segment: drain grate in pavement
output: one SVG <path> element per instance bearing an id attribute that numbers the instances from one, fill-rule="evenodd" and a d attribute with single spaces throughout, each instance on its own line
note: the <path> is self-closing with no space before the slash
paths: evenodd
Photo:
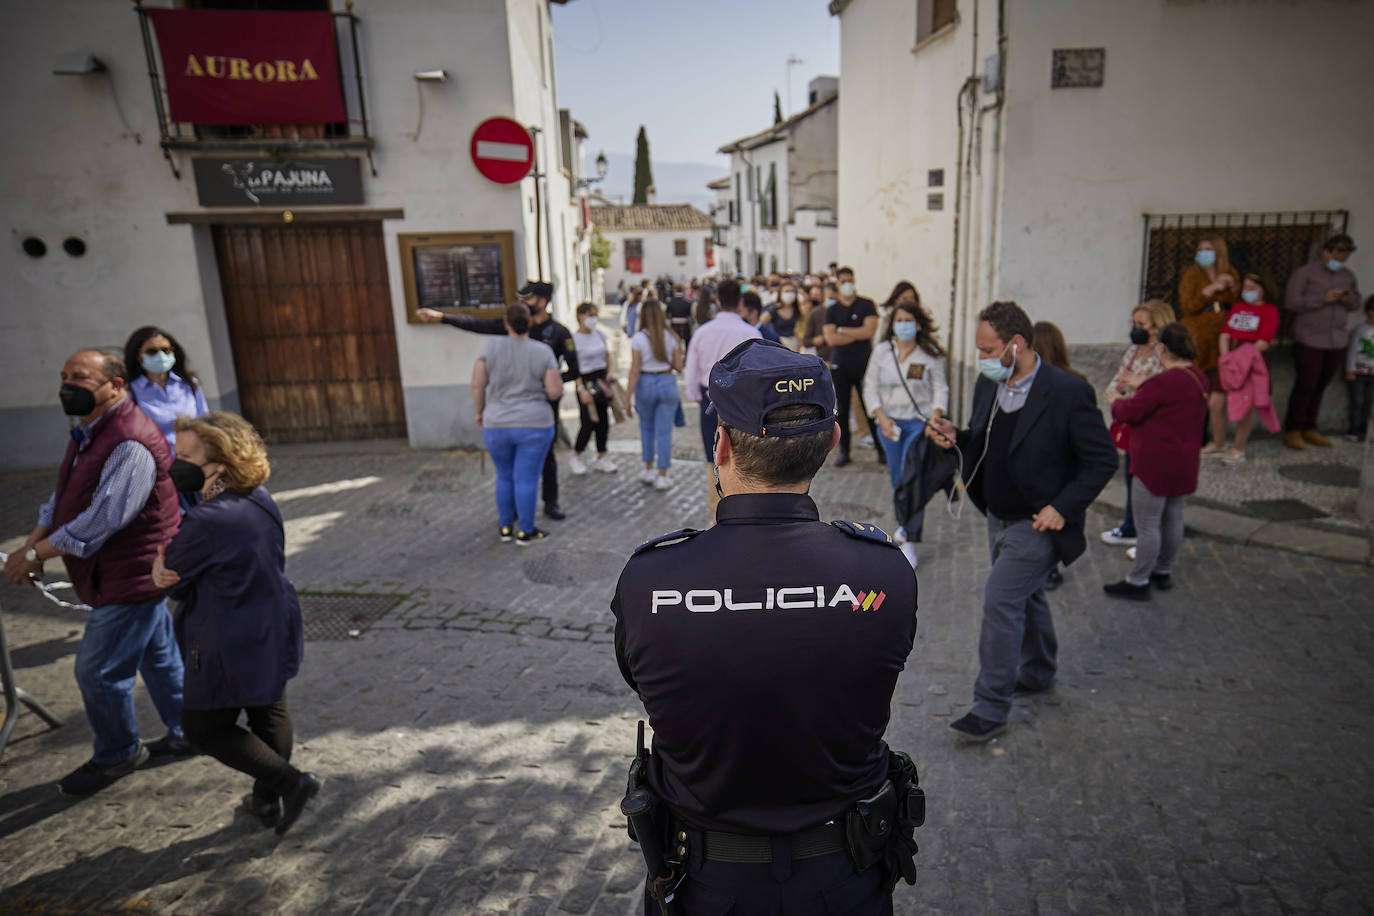
<path id="1" fill-rule="evenodd" d="M 1278 499 L 1274 500 L 1249 500 L 1241 504 L 1254 516 L 1270 521 L 1293 521 L 1326 517 L 1328 513 L 1299 500 L 1289 499 Z"/>
<path id="2" fill-rule="evenodd" d="M 532 582 L 551 585 L 568 585 L 591 582 L 601 579 L 613 581 L 618 577 L 628 557 L 607 552 L 572 548 L 560 548 L 557 553 L 540 551 L 543 545 L 535 545 L 533 549 L 541 553 L 525 563 L 523 569 L 526 578 Z"/>
<path id="3" fill-rule="evenodd" d="M 371 595 L 298 592 L 304 624 L 304 635 L 307 640 L 344 640 L 365 631 L 405 599 L 405 595 Z"/>
<path id="4" fill-rule="evenodd" d="M 1317 464 L 1313 463 L 1282 466 L 1278 468 L 1278 473 L 1286 478 L 1306 483 L 1355 489 L 1360 485 L 1360 470 L 1352 466 L 1333 464 Z"/>

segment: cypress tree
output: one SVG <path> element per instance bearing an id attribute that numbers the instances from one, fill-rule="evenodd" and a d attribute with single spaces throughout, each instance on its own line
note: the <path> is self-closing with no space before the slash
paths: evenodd
<path id="1" fill-rule="evenodd" d="M 780 123 L 783 119 L 783 115 L 778 91 L 775 89 L 774 98 L 774 124 Z"/>
<path id="2" fill-rule="evenodd" d="M 641 125 L 638 132 L 635 171 L 633 204 L 647 204 L 647 190 L 653 186 L 649 149 L 645 127 Z"/>

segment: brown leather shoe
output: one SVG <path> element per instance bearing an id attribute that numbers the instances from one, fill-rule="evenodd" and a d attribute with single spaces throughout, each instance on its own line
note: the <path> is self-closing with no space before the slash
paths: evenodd
<path id="1" fill-rule="evenodd" d="M 1283 433 L 1283 443 L 1290 449 L 1297 450 L 1301 450 L 1305 448 L 1305 444 L 1303 435 L 1300 431 L 1294 430 L 1288 430 Z"/>
<path id="2" fill-rule="evenodd" d="M 1328 447 L 1332 445 L 1332 440 L 1318 432 L 1316 429 L 1310 429 L 1302 432 L 1302 437 L 1306 442 L 1315 446 L 1324 447 Z"/>

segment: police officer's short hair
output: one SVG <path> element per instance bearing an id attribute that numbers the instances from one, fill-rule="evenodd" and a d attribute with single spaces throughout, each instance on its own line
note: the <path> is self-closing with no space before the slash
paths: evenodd
<path id="1" fill-rule="evenodd" d="M 1020 335 L 1025 341 L 1028 347 L 1032 344 L 1034 335 L 1033 325 L 1026 313 L 1014 301 L 998 301 L 992 303 L 978 314 L 978 321 L 989 323 L 1003 343 L 1007 343 L 1015 336 Z"/>
<path id="2" fill-rule="evenodd" d="M 793 485 L 811 480 L 823 465 L 831 445 L 833 426 L 819 433 L 789 437 L 759 437 L 731 427 L 720 425 L 730 441 L 737 473 L 742 477 L 768 485 Z M 826 414 L 821 407 L 813 404 L 793 404 L 771 410 L 764 416 L 767 429 L 779 429 L 810 424 L 822 419 Z"/>

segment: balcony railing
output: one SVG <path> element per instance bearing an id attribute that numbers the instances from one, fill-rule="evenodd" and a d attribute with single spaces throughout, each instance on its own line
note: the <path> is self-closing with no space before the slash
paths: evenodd
<path id="1" fill-rule="evenodd" d="M 370 134 L 358 41 L 359 18 L 351 11 L 351 2 L 345 12 L 332 12 L 339 59 L 340 90 L 344 100 L 346 120 L 338 123 L 295 124 L 195 125 L 170 120 L 166 85 L 159 71 L 159 54 L 148 12 L 140 5 L 136 6 L 149 73 L 163 152 L 178 179 L 181 175 L 170 155 L 171 150 L 251 152 L 264 149 L 292 153 L 328 150 L 360 150 L 366 152 L 371 173 L 377 175 L 372 156 L 374 141 Z"/>

